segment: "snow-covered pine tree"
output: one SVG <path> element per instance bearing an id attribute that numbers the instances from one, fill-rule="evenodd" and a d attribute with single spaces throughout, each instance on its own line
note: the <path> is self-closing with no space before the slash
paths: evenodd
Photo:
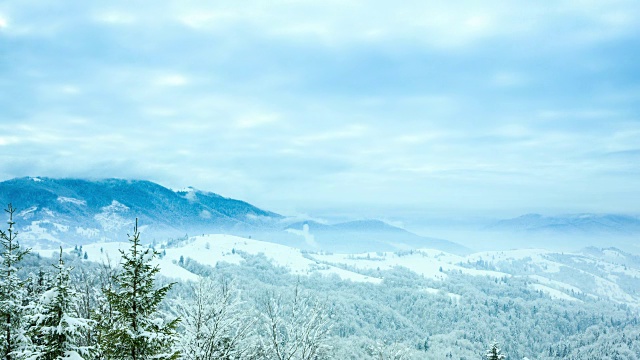
<path id="1" fill-rule="evenodd" d="M 20 262 L 30 250 L 21 250 L 19 244 L 16 240 L 17 233 L 14 229 L 13 215 L 16 210 L 10 203 L 5 211 L 9 214 L 8 228 L 7 232 L 0 230 L 0 255 L 2 258 L 0 265 L 0 328 L 2 332 L 0 335 L 0 356 L 5 360 L 17 359 L 16 354 L 21 354 L 29 342 L 25 336 L 23 327 L 25 307 L 23 303 L 26 297 L 26 292 L 24 288 L 24 281 L 20 280 L 17 274 L 18 266 Z"/>
<path id="2" fill-rule="evenodd" d="M 33 314 L 28 317 L 32 325 L 28 331 L 33 344 L 31 350 L 30 359 L 45 360 L 60 360 L 65 359 L 84 360 L 90 355 L 92 348 L 79 345 L 82 341 L 82 337 L 86 335 L 93 325 L 92 320 L 78 317 L 77 300 L 77 295 L 70 283 L 70 271 L 74 268 L 65 266 L 62 255 L 63 255 L 61 247 L 58 263 L 54 265 L 55 270 L 55 277 L 49 289 L 43 293 L 33 310 Z"/>
<path id="3" fill-rule="evenodd" d="M 151 249 L 143 249 L 140 243 L 140 234 L 138 230 L 138 223 L 136 219 L 133 235 L 128 237 L 131 245 L 129 252 L 121 251 L 122 257 L 122 270 L 115 278 L 115 288 L 105 290 L 106 297 L 113 310 L 110 326 L 101 328 L 104 333 L 100 335 L 100 347 L 103 357 L 112 360 L 124 359 L 133 360 L 144 360 L 153 359 L 162 360 L 179 359 L 179 352 L 172 350 L 177 339 L 176 330 L 178 319 L 166 322 L 158 315 L 158 308 L 173 284 L 166 285 L 156 288 L 155 284 L 155 276 L 159 270 L 158 266 L 153 266 L 151 262 L 157 253 Z"/>
<path id="4" fill-rule="evenodd" d="M 488 349 L 485 355 L 485 356 L 487 360 L 502 360 L 506 359 L 506 355 L 503 354 L 500 348 L 498 343 L 494 341 L 491 346 L 489 350 Z"/>
<path id="5" fill-rule="evenodd" d="M 114 307 L 108 300 L 106 294 L 115 291 L 116 287 L 116 278 L 118 273 L 107 254 L 106 257 L 106 263 L 103 262 L 98 273 L 96 280 L 99 284 L 100 291 L 94 293 L 90 293 L 85 295 L 90 297 L 89 304 L 93 303 L 95 307 L 90 310 L 92 319 L 96 320 L 96 330 L 93 338 L 89 340 L 89 344 L 95 345 L 97 348 L 95 360 L 107 360 L 101 348 L 101 344 L 105 343 L 105 338 L 114 326 L 115 317 L 116 311 Z M 85 288 L 85 293 L 88 291 Z"/>

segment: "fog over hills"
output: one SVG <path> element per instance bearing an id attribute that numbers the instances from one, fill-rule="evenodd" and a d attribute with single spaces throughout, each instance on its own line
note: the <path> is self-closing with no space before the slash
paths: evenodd
<path id="1" fill-rule="evenodd" d="M 303 289 L 309 298 L 326 299 L 336 311 L 329 337 L 335 344 L 328 359 L 362 359 L 382 357 L 372 355 L 370 341 L 390 344 L 389 349 L 401 348 L 407 359 L 477 358 L 491 337 L 500 339 L 513 358 L 582 359 L 583 343 L 597 343 L 596 351 L 616 347 L 637 354 L 638 350 L 625 342 L 628 338 L 640 339 L 637 329 L 637 315 L 640 308 L 640 256 L 616 247 L 578 247 L 591 243 L 575 233 L 601 233 L 603 243 L 612 243 L 612 234 L 635 235 L 635 217 L 612 215 L 580 215 L 561 217 L 530 215 L 492 223 L 468 238 L 494 251 L 475 252 L 460 244 L 439 238 L 422 236 L 373 218 L 332 223 L 291 217 L 255 207 L 249 203 L 193 188 L 173 190 L 149 181 L 112 179 L 100 180 L 21 178 L 0 182 L 0 200 L 20 208 L 14 218 L 21 243 L 31 248 L 29 275 L 63 255 L 81 270 L 110 268 L 108 264 L 123 264 L 121 254 L 132 246 L 126 239 L 138 217 L 145 247 L 158 251 L 147 259 L 158 267 L 161 281 L 175 281 L 176 289 L 169 301 L 187 299 L 193 281 L 212 276 L 234 279 L 240 305 L 244 303 L 242 323 L 254 319 L 263 299 Z M 558 242 L 559 238 L 577 251 L 566 252 L 533 247 L 540 244 Z M 482 235 L 502 233 L 515 250 L 497 250 L 499 238 L 482 239 Z M 591 339 L 588 331 L 611 335 Z M 574 357 L 564 356 L 573 351 Z"/>
<path id="2" fill-rule="evenodd" d="M 405 250 L 419 248 L 432 248 L 460 254 L 470 252 L 466 247 L 445 240 L 423 237 L 377 220 L 362 220 L 333 224 L 322 224 L 313 221 L 301 222 L 276 213 L 258 208 L 248 203 L 190 187 L 173 191 L 151 181 L 111 179 L 100 180 L 60 179 L 26 177 L 0 182 L 0 199 L 4 204 L 11 203 L 19 209 L 16 220 L 23 241 L 30 245 L 55 247 L 60 244 L 66 245 L 123 240 L 131 228 L 135 218 L 139 219 L 146 239 L 159 241 L 196 234 L 213 233 L 225 233 L 257 238 L 306 250 L 348 252 Z"/>
<path id="3" fill-rule="evenodd" d="M 572 234 L 607 235 L 629 235 L 640 234 L 640 218 L 628 215 L 610 214 L 595 214 L 585 213 L 583 214 L 572 214 L 556 216 L 545 216 L 538 214 L 528 214 L 510 219 L 501 220 L 488 227 L 489 229 L 519 231 L 529 233 L 542 233 L 557 234 L 561 233 Z"/>

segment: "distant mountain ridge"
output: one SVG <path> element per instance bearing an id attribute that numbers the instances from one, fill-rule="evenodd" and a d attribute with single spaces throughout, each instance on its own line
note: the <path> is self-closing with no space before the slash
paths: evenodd
<path id="1" fill-rule="evenodd" d="M 362 252 L 371 251 L 372 243 L 377 251 L 393 251 L 424 248 L 436 249 L 456 254 L 463 254 L 470 253 L 469 249 L 457 243 L 441 239 L 420 236 L 403 229 L 399 228 L 378 220 L 358 220 L 330 225 L 309 221 L 297 222 L 288 226 L 286 230 L 295 233 L 305 232 L 305 227 L 308 233 L 313 236 L 313 240 L 322 248 L 334 252 Z"/>
<path id="2" fill-rule="evenodd" d="M 25 177 L 0 182 L 0 201 L 4 206 L 11 202 L 18 210 L 15 220 L 20 236 L 20 241 L 30 246 L 36 245 L 41 248 L 100 242 L 125 241 L 133 226 L 134 219 L 138 218 L 144 238 L 148 241 L 163 241 L 170 237 L 180 238 L 186 235 L 220 233 L 252 237 L 312 251 L 393 251 L 420 248 L 429 248 L 456 253 L 469 253 L 468 248 L 445 240 L 422 237 L 378 220 L 363 220 L 331 225 L 324 225 L 311 221 L 300 223 L 273 212 L 261 209 L 243 201 L 227 198 L 215 193 L 198 190 L 191 187 L 178 190 L 172 190 L 150 181 L 113 179 L 95 180 Z"/>
<path id="3" fill-rule="evenodd" d="M 565 234 L 582 235 L 629 235 L 640 234 L 640 219 L 636 217 L 628 215 L 610 214 L 598 214 L 585 213 L 581 214 L 572 214 L 557 216 L 546 216 L 539 214 L 527 214 L 515 218 L 502 220 L 496 222 L 487 228 L 491 230 L 504 230 L 531 233 Z"/>

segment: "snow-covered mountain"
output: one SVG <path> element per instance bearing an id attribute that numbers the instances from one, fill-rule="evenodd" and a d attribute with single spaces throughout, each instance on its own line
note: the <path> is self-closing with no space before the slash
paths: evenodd
<path id="1" fill-rule="evenodd" d="M 126 240 L 133 227 L 134 220 L 138 218 L 144 240 L 160 242 L 170 238 L 176 239 L 195 234 L 222 233 L 255 238 L 310 251 L 333 251 L 352 252 L 375 251 L 395 251 L 429 247 L 459 254 L 470 253 L 465 247 L 445 240 L 422 237 L 377 220 L 366 220 L 329 225 L 325 225 L 310 221 L 301 223 L 276 213 L 258 208 L 246 202 L 191 188 L 173 190 L 149 181 L 110 179 L 93 181 L 77 179 L 59 179 L 26 177 L 0 182 L 0 200 L 3 204 L 12 203 L 18 210 L 15 220 L 20 236 L 20 241 L 29 246 L 41 248 Z"/>
<path id="2" fill-rule="evenodd" d="M 545 216 L 538 214 L 527 214 L 515 218 L 500 220 L 490 226 L 488 229 L 525 232 L 528 233 L 583 235 L 629 235 L 640 234 L 640 218 L 628 215 L 608 214 L 574 214 L 558 216 Z"/>
<path id="3" fill-rule="evenodd" d="M 132 230 L 133 222 L 138 218 L 147 239 L 164 239 L 171 236 L 182 236 L 186 233 L 209 232 L 214 229 L 220 231 L 246 230 L 264 226 L 264 222 L 278 222 L 283 216 L 263 210 L 242 201 L 226 198 L 219 195 L 190 188 L 184 190 L 174 191 L 149 181 L 134 181 L 115 179 L 92 181 L 76 179 L 19 178 L 0 182 L 0 200 L 3 204 L 12 203 L 18 210 L 15 220 L 22 242 L 28 244 L 84 244 L 99 241 L 126 240 L 126 234 Z"/>
<path id="4" fill-rule="evenodd" d="M 640 245 L 637 240 L 640 236 L 640 218 L 632 215 L 608 214 L 586 214 L 547 216 L 536 214 L 529 214 L 509 219 L 500 220 L 492 223 L 484 228 L 475 230 L 475 234 L 491 246 L 485 246 L 485 249 L 542 248 L 558 251 L 567 251 L 574 252 L 589 246 L 593 246 L 601 248 L 614 246 L 632 253 L 640 253 Z"/>

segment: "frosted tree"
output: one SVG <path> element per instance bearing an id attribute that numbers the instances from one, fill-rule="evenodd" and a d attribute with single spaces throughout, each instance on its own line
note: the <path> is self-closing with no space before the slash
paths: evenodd
<path id="1" fill-rule="evenodd" d="M 410 350 L 409 348 L 397 343 L 387 344 L 379 341 L 369 347 L 368 352 L 372 359 L 381 360 L 406 360 L 410 358 Z"/>
<path id="2" fill-rule="evenodd" d="M 73 288 L 77 295 L 77 311 L 78 317 L 89 319 L 93 319 L 93 326 L 85 330 L 83 335 L 80 340 L 79 345 L 94 347 L 94 353 L 97 353 L 96 324 L 95 320 L 99 303 L 98 299 L 104 297 L 98 282 L 98 275 L 93 271 L 88 271 L 81 263 L 79 270 L 76 274 L 75 279 L 71 281 L 74 283 Z"/>
<path id="3" fill-rule="evenodd" d="M 93 303 L 94 308 L 89 310 L 92 318 L 96 321 L 96 330 L 93 338 L 88 338 L 88 343 L 97 347 L 97 360 L 107 359 L 104 354 L 101 348 L 101 344 L 106 343 L 106 339 L 114 325 L 116 311 L 112 303 L 109 302 L 106 295 L 108 293 L 114 292 L 116 288 L 116 281 L 118 273 L 112 264 L 109 256 L 105 253 L 106 262 L 102 262 L 95 280 L 98 282 L 101 291 L 93 292 L 85 286 L 83 293 L 83 297 L 85 297 L 84 303 L 90 306 Z"/>
<path id="4" fill-rule="evenodd" d="M 244 315 L 236 293 L 225 279 L 217 282 L 210 278 L 203 278 L 191 286 L 191 293 L 188 299 L 180 299 L 174 302 L 173 309 L 181 319 L 180 326 L 181 339 L 179 345 L 183 359 L 192 360 L 206 360 L 223 359 L 232 360 L 250 358 L 253 349 L 248 338 L 255 321 L 249 321 Z"/>
<path id="5" fill-rule="evenodd" d="M 330 348 L 329 341 L 332 324 L 329 312 L 325 306 L 320 303 L 303 296 L 299 293 L 298 286 L 296 286 L 293 301 L 289 304 L 274 296 L 268 296 L 263 303 L 263 315 L 264 327 L 260 347 L 262 358 L 270 360 L 311 360 L 327 358 L 326 353 Z"/>
<path id="6" fill-rule="evenodd" d="M 92 327 L 93 321 L 78 316 L 78 309 L 77 305 L 78 296 L 70 284 L 70 272 L 73 268 L 65 266 L 62 255 L 62 247 L 61 249 L 58 264 L 54 265 L 55 275 L 51 288 L 43 293 L 34 308 L 33 314 L 27 317 L 32 325 L 28 331 L 33 344 L 29 359 L 48 360 L 70 359 L 83 360 L 90 355 L 92 348 L 80 345 L 82 339 Z"/>
<path id="7" fill-rule="evenodd" d="M 2 333 L 0 336 L 0 356 L 5 359 L 9 360 L 17 358 L 18 354 L 22 354 L 28 343 L 24 333 L 24 317 L 25 309 L 24 302 L 26 298 L 25 283 L 17 275 L 18 266 L 20 262 L 30 250 L 22 250 L 16 240 L 17 233 L 14 228 L 13 216 L 16 210 L 10 203 L 5 211 L 9 214 L 8 228 L 7 232 L 0 230 L 0 255 L 2 259 L 0 266 L 0 325 Z"/>
<path id="8" fill-rule="evenodd" d="M 122 270 L 114 279 L 115 286 L 111 288 L 105 288 L 106 299 L 110 306 L 111 317 L 102 320 L 107 322 L 106 327 L 104 321 L 100 328 L 100 351 L 105 358 L 115 360 L 120 359 L 141 360 L 154 359 L 161 360 L 178 359 L 180 354 L 172 349 L 177 338 L 176 333 L 178 318 L 167 322 L 159 316 L 158 308 L 173 284 L 155 287 L 155 277 L 159 270 L 158 266 L 153 266 L 151 263 L 157 253 L 151 249 L 144 249 L 140 243 L 140 236 L 136 219 L 133 235 L 128 237 L 131 245 L 128 252 L 121 251 L 122 259 Z"/>
<path id="9" fill-rule="evenodd" d="M 487 351 L 484 357 L 488 360 L 502 360 L 506 359 L 506 355 L 503 354 L 497 342 L 493 342 L 491 346 Z"/>

